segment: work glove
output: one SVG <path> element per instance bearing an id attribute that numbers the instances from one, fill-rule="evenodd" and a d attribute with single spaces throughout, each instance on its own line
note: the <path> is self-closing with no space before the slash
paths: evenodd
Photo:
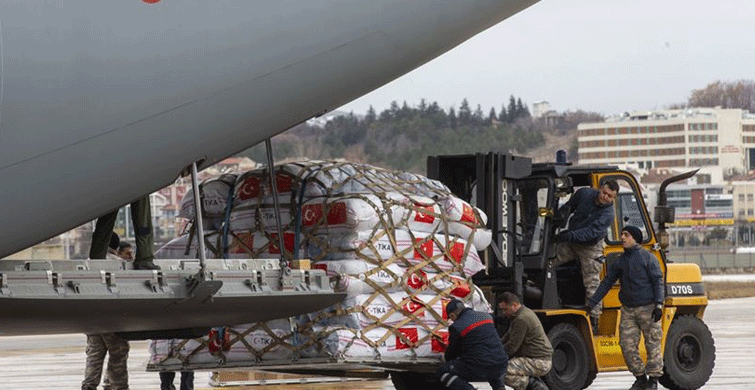
<path id="1" fill-rule="evenodd" d="M 567 231 L 562 231 L 554 236 L 554 242 L 557 243 L 568 241 L 569 237 L 569 232 Z"/>
<path id="2" fill-rule="evenodd" d="M 661 304 L 657 304 L 652 313 L 651 317 L 654 322 L 658 322 L 662 318 L 663 312 L 663 305 Z"/>

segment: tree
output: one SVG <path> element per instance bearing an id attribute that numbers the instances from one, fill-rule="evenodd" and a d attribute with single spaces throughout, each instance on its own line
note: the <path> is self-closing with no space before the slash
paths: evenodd
<path id="1" fill-rule="evenodd" d="M 424 113 L 427 111 L 428 107 L 428 106 L 424 98 L 423 97 L 420 101 L 419 108 L 420 113 Z"/>
<path id="2" fill-rule="evenodd" d="M 462 125 L 468 125 L 472 117 L 471 109 L 470 109 L 468 101 L 465 97 L 460 106 L 458 116 L 458 122 Z"/>
<path id="3" fill-rule="evenodd" d="M 507 117 L 507 121 L 508 123 L 512 123 L 516 120 L 518 112 L 517 111 L 516 98 L 512 95 L 510 95 L 509 103 L 507 113 L 508 113 Z"/>
<path id="4" fill-rule="evenodd" d="M 521 118 L 529 118 L 530 114 L 528 109 L 526 105 L 524 105 L 520 97 L 517 100 L 517 110 L 516 108 L 517 114 L 515 120 Z"/>
<path id="5" fill-rule="evenodd" d="M 508 118 L 506 109 L 505 105 L 502 105 L 501 110 L 499 113 L 498 120 L 503 123 L 507 123 L 508 122 Z"/>
<path id="6" fill-rule="evenodd" d="M 376 114 L 375 110 L 372 105 L 370 105 L 367 112 L 365 117 L 365 121 L 368 125 L 375 121 L 376 119 Z"/>
<path id="7" fill-rule="evenodd" d="M 491 107 L 488 117 L 487 121 L 487 125 L 490 125 L 494 122 L 493 121 L 497 120 L 497 116 L 494 107 Z"/>
<path id="8" fill-rule="evenodd" d="M 751 80 L 739 80 L 735 82 L 728 82 L 716 81 L 701 89 L 692 90 L 688 103 L 689 107 L 708 107 L 737 108 L 751 111 L 755 111 L 755 81 Z"/>
<path id="9" fill-rule="evenodd" d="M 448 126 L 452 129 L 456 130 L 458 125 L 458 123 L 454 108 L 452 106 L 449 110 L 448 119 Z"/>
<path id="10" fill-rule="evenodd" d="M 484 116 L 483 111 L 481 107 L 482 106 L 478 104 L 473 116 L 473 123 L 475 126 L 482 125 L 484 121 Z"/>

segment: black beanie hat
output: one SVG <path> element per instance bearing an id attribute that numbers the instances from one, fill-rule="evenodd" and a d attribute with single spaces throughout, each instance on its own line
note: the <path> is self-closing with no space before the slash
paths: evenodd
<path id="1" fill-rule="evenodd" d="M 641 230 L 637 227 L 632 225 L 628 225 L 623 227 L 622 231 L 625 231 L 629 233 L 634 239 L 638 244 L 642 242 L 643 236 Z"/>
<path id="2" fill-rule="evenodd" d="M 460 301 L 456 299 L 452 299 L 447 305 L 446 307 L 446 311 L 448 314 L 456 312 L 456 311 L 465 308 L 464 304 Z"/>

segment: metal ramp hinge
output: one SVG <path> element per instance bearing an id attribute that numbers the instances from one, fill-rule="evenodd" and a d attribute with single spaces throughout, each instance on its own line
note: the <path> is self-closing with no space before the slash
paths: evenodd
<path id="1" fill-rule="evenodd" d="M 256 270 L 252 270 L 252 278 L 246 279 L 244 283 L 248 287 L 254 292 L 266 291 L 270 291 L 270 288 L 267 286 L 263 276 L 263 271 Z"/>
<path id="2" fill-rule="evenodd" d="M 164 275 L 162 271 L 153 271 L 152 279 L 145 282 L 147 286 L 151 288 L 152 292 L 157 293 L 163 291 L 166 284 Z"/>
<path id="3" fill-rule="evenodd" d="M 48 270 L 47 275 L 48 284 L 51 284 L 57 293 L 61 294 L 65 293 L 64 283 L 62 281 L 62 275 L 56 272 Z"/>
<path id="4" fill-rule="evenodd" d="M 112 293 L 118 293 L 118 290 L 115 281 L 115 273 L 106 271 L 104 270 L 100 270 L 101 276 L 101 282 L 107 286 L 108 290 Z"/>

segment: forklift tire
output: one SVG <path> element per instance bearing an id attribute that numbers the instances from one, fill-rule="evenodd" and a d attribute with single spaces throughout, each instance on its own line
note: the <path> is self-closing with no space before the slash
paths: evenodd
<path id="1" fill-rule="evenodd" d="M 548 337 L 554 349 L 552 370 L 542 378 L 551 390 L 567 390 L 582 389 L 589 385 L 595 377 L 591 372 L 592 364 L 584 338 L 578 328 L 571 324 L 564 323 L 554 326 L 548 333 Z"/>
<path id="2" fill-rule="evenodd" d="M 659 381 L 665 387 L 672 390 L 684 390 L 697 389 L 703 386 L 711 376 L 715 363 L 715 347 L 713 337 L 707 326 L 698 318 L 688 315 L 684 315 L 674 319 L 670 326 L 666 339 L 664 358 L 664 372 Z"/>
<path id="3" fill-rule="evenodd" d="M 446 389 L 441 382 L 436 379 L 435 375 L 415 372 L 405 372 L 391 371 L 390 376 L 391 380 L 396 390 L 439 390 Z"/>

